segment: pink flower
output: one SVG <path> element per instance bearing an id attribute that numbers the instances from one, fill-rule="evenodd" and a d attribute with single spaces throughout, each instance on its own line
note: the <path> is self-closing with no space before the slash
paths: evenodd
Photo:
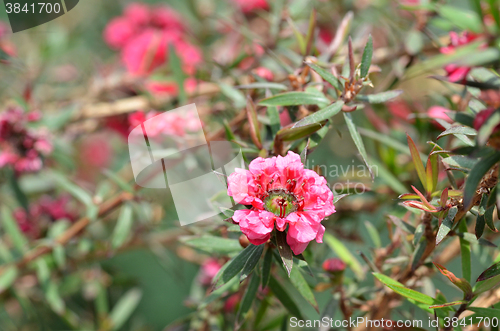
<path id="1" fill-rule="evenodd" d="M 344 263 L 341 259 L 335 258 L 330 258 L 326 260 L 325 260 L 323 264 L 322 265 L 323 270 L 330 273 L 337 273 L 342 272 L 345 270 L 346 266 L 345 261 Z"/>
<path id="2" fill-rule="evenodd" d="M 427 113 L 430 118 L 433 119 L 441 119 L 447 122 L 451 123 L 453 122 L 450 118 L 446 113 L 452 111 L 448 109 L 440 106 L 432 106 L 432 107 L 428 109 Z"/>
<path id="3" fill-rule="evenodd" d="M 263 10 L 267 10 L 269 7 L 267 0 L 233 0 L 243 13 L 248 14 L 254 11 L 262 9 Z"/>
<path id="4" fill-rule="evenodd" d="M 48 154 L 52 151 L 52 145 L 41 130 L 36 131 L 27 128 L 26 123 L 35 121 L 40 118 L 38 114 L 30 113 L 24 113 L 20 108 L 10 108 L 0 114 L 0 168 L 11 165 L 17 174 L 37 171 L 41 169 L 43 164 L 42 160 L 42 156 Z"/>
<path id="5" fill-rule="evenodd" d="M 118 17 L 110 21 L 105 28 L 103 36 L 106 43 L 112 48 L 116 49 L 120 49 L 124 47 L 128 43 L 135 33 L 136 31 L 134 24 L 128 19 L 124 17 Z"/>
<path id="6" fill-rule="evenodd" d="M 210 259 L 205 260 L 202 265 L 200 269 L 199 280 L 201 284 L 205 286 L 209 286 L 212 282 L 213 278 L 217 275 L 222 266 L 217 259 L 213 258 L 208 258 Z"/>
<path id="7" fill-rule="evenodd" d="M 440 49 L 441 54 L 453 54 L 456 50 L 459 47 L 470 43 L 477 39 L 479 36 L 466 31 L 461 33 L 460 35 L 453 31 L 449 33 L 451 40 L 449 45 Z M 449 81 L 453 82 L 457 82 L 465 80 L 467 75 L 470 71 L 472 67 L 461 66 L 452 63 L 445 66 L 444 68 L 447 73 Z M 484 44 L 481 48 L 484 48 Z"/>
<path id="8" fill-rule="evenodd" d="M 150 21 L 151 17 L 149 8 L 146 4 L 140 3 L 134 3 L 129 4 L 124 11 L 124 17 L 128 19 L 132 24 L 136 26 L 145 25 Z"/>
<path id="9" fill-rule="evenodd" d="M 184 136 L 188 133 L 191 132 L 195 133 L 201 131 L 200 121 L 196 115 L 192 112 L 188 112 L 180 114 L 175 112 L 169 112 L 161 114 L 156 111 L 152 111 L 145 113 L 140 111 L 129 115 L 129 122 L 132 129 L 147 121 L 147 129 L 148 137 L 161 139 L 165 136 L 176 136 L 180 137 Z M 156 117 L 156 119 L 149 121 L 151 119 Z"/>
<path id="10" fill-rule="evenodd" d="M 333 194 L 327 185 L 325 178 L 320 176 L 315 172 L 304 168 L 299 155 L 289 151 L 286 157 L 281 156 L 264 159 L 259 157 L 250 163 L 249 170 L 239 169 L 228 177 L 228 195 L 232 196 L 236 202 L 246 205 L 251 205 L 251 209 L 243 210 L 238 210 L 234 213 L 233 220 L 240 225 L 242 231 L 252 244 L 259 245 L 270 239 L 271 233 L 275 227 L 278 231 L 285 231 L 288 225 L 287 241 L 295 255 L 303 252 L 310 241 L 315 240 L 321 244 L 325 229 L 321 222 L 325 217 L 335 212 L 333 204 Z"/>
<path id="11" fill-rule="evenodd" d="M 272 81 L 274 79 L 274 75 L 272 71 L 264 67 L 259 67 L 255 69 L 254 68 L 254 73 L 264 79 L 268 81 Z"/>
<path id="12" fill-rule="evenodd" d="M 167 7 L 158 7 L 153 10 L 151 18 L 152 24 L 158 27 L 163 29 L 176 30 L 183 31 L 185 28 L 182 17 L 175 11 Z"/>

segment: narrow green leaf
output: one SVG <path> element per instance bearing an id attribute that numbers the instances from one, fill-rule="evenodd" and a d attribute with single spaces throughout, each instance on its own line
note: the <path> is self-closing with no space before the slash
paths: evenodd
<path id="1" fill-rule="evenodd" d="M 142 296 L 141 290 L 137 288 L 133 288 L 124 294 L 118 301 L 110 313 L 109 318 L 111 322 L 112 330 L 119 330 L 125 323 L 130 317 L 136 308 L 140 301 Z"/>
<path id="2" fill-rule="evenodd" d="M 268 247 L 265 254 L 263 262 L 262 271 L 262 288 L 263 288 L 267 287 L 269 280 L 271 272 L 272 262 L 272 258 L 273 252 L 272 254 L 272 249 Z"/>
<path id="3" fill-rule="evenodd" d="M 258 274 L 254 273 L 251 277 L 248 285 L 244 295 L 240 303 L 236 318 L 235 330 L 238 330 L 241 326 L 246 317 L 247 313 L 250 309 L 259 289 L 260 279 Z"/>
<path id="4" fill-rule="evenodd" d="M 16 266 L 8 266 L 10 267 L 5 267 L 0 275 L 0 293 L 3 293 L 6 289 L 10 288 L 17 278 L 18 274 L 18 270 Z"/>
<path id="5" fill-rule="evenodd" d="M 109 178 L 119 186 L 122 190 L 132 193 L 134 193 L 134 190 L 132 186 L 116 174 L 113 172 L 107 169 L 103 169 L 102 173 Z"/>
<path id="6" fill-rule="evenodd" d="M 401 90 L 391 90 L 393 91 L 388 91 L 375 94 L 363 95 L 358 95 L 356 98 L 357 100 L 365 102 L 372 104 L 384 103 L 393 99 L 397 97 L 404 92 Z"/>
<path id="7" fill-rule="evenodd" d="M 367 221 L 364 222 L 364 223 L 370 237 L 376 249 L 377 248 L 381 248 L 382 245 L 380 236 L 378 231 L 371 222 Z"/>
<path id="8" fill-rule="evenodd" d="M 133 215 L 132 210 L 132 206 L 129 204 L 125 204 L 121 209 L 120 213 L 111 238 L 111 242 L 113 249 L 116 249 L 123 245 L 129 236 L 132 228 L 133 221 L 132 217 Z"/>
<path id="9" fill-rule="evenodd" d="M 238 274 L 239 274 L 245 265 L 248 259 L 253 252 L 258 246 L 251 244 L 248 246 L 236 256 L 232 259 L 221 269 L 220 274 L 215 277 L 214 285 L 213 290 L 228 282 Z"/>
<path id="10" fill-rule="evenodd" d="M 478 215 L 476 219 L 475 230 L 475 234 L 477 239 L 481 238 L 483 234 L 486 224 L 484 215 Z"/>
<path id="11" fill-rule="evenodd" d="M 485 145 L 488 140 L 495 129 L 500 123 L 500 111 L 496 110 L 498 111 L 493 112 L 484 123 L 479 130 L 477 137 L 478 146 L 479 145 Z"/>
<path id="12" fill-rule="evenodd" d="M 269 281 L 269 287 L 274 294 L 287 310 L 293 315 L 303 320 L 301 312 L 299 308 L 295 302 L 286 290 L 286 288 L 281 285 L 274 277 L 271 277 Z"/>
<path id="13" fill-rule="evenodd" d="M 461 126 L 456 126 L 456 125 L 450 127 L 441 133 L 437 138 L 438 140 L 442 137 L 450 135 L 462 134 L 466 135 L 470 135 L 474 136 L 477 135 L 477 131 L 474 129 L 469 127 Z"/>
<path id="14" fill-rule="evenodd" d="M 339 240 L 329 233 L 325 233 L 323 239 L 326 244 L 336 253 L 338 257 L 344 261 L 353 271 L 359 279 L 364 279 L 365 273 L 360 263 L 352 254 L 346 246 Z"/>
<path id="15" fill-rule="evenodd" d="M 247 278 L 259 262 L 261 256 L 264 249 L 264 244 L 260 245 L 258 245 L 252 252 L 248 258 L 244 266 L 240 275 L 240 282 Z"/>
<path id="16" fill-rule="evenodd" d="M 293 128 L 296 128 L 310 125 L 315 123 L 319 123 L 329 119 L 337 114 L 341 111 L 343 105 L 344 105 L 343 101 L 338 101 L 322 109 L 304 118 L 298 122 L 294 124 Z"/>
<path id="17" fill-rule="evenodd" d="M 293 253 L 291 249 L 286 240 L 286 232 L 276 231 L 276 241 L 279 253 L 280 256 L 287 271 L 289 278 L 291 273 L 293 265 Z"/>
<path id="18" fill-rule="evenodd" d="M 474 291 L 474 295 L 476 296 L 500 285 L 500 274 L 498 275 L 483 281 L 477 281 L 473 289 Z"/>
<path id="19" fill-rule="evenodd" d="M 470 307 L 469 307 L 466 309 L 475 312 L 477 316 L 491 318 L 498 318 L 500 315 L 500 309 L 492 308 L 471 307 Z"/>
<path id="20" fill-rule="evenodd" d="M 448 20 L 461 29 L 471 31 L 479 34 L 482 30 L 482 26 L 480 18 L 476 13 L 465 9 L 454 6 L 442 5 L 444 6 L 439 6 L 437 10 L 440 16 L 441 16 Z"/>
<path id="21" fill-rule="evenodd" d="M 478 277 L 477 282 L 482 281 L 484 281 L 494 277 L 500 275 L 500 263 L 496 263 L 487 269 Z"/>
<path id="22" fill-rule="evenodd" d="M 309 67 L 320 75 L 325 81 L 329 83 L 335 88 L 339 91 L 343 91 L 343 88 L 341 82 L 329 71 L 321 67 L 316 64 L 309 62 L 305 62 L 305 64 L 309 66 Z"/>
<path id="23" fill-rule="evenodd" d="M 288 88 L 286 85 L 277 83 L 267 82 L 257 82 L 253 83 L 235 86 L 235 88 L 240 89 L 268 89 L 283 90 L 287 90 Z"/>
<path id="24" fill-rule="evenodd" d="M 426 176 L 425 169 L 421 160 L 419 152 L 416 146 L 411 137 L 407 134 L 407 138 L 408 144 L 412 158 L 415 167 L 419 178 L 424 188 L 425 190 L 426 188 Z"/>
<path id="25" fill-rule="evenodd" d="M 493 214 L 495 207 L 495 205 L 493 205 L 486 210 L 484 215 L 485 221 L 487 225 L 492 231 L 497 232 L 498 232 L 494 224 Z"/>
<path id="26" fill-rule="evenodd" d="M 404 221 L 397 217 L 390 215 L 389 214 L 389 219 L 398 227 L 410 234 L 414 234 L 416 230 L 416 228 Z"/>
<path id="27" fill-rule="evenodd" d="M 219 83 L 219 88 L 220 86 L 221 91 L 225 96 L 231 100 L 236 108 L 243 108 L 246 104 L 247 102 L 244 94 L 239 90 L 225 83 Z"/>
<path id="28" fill-rule="evenodd" d="M 470 282 L 471 278 L 471 256 L 470 243 L 466 240 L 464 238 L 460 238 L 461 264 L 462 262 L 462 274 L 463 278 Z M 460 222 L 459 227 L 460 231 L 467 231 L 467 226 L 465 220 L 465 219 L 461 220 L 457 220 Z"/>
<path id="29" fill-rule="evenodd" d="M 238 252 L 242 250 L 242 248 L 237 239 L 233 239 L 225 238 L 209 235 L 207 234 L 200 237 L 191 237 L 193 236 L 185 237 L 181 237 L 180 240 L 183 243 L 189 246 L 200 250 L 210 254 L 219 254 L 226 255 Z"/>
<path id="30" fill-rule="evenodd" d="M 373 52 L 373 42 L 371 34 L 368 39 L 367 43 L 364 49 L 361 62 L 360 72 L 360 76 L 365 78 L 368 74 L 371 63 Z"/>
<path id="31" fill-rule="evenodd" d="M 184 88 L 184 83 L 186 76 L 182 69 L 183 67 L 180 59 L 175 49 L 174 45 L 170 43 L 168 51 L 169 51 L 169 58 L 168 62 L 174 78 L 178 88 L 178 96 L 180 104 L 186 104 L 187 98 L 186 92 Z"/>
<path id="32" fill-rule="evenodd" d="M 458 211 L 458 209 L 455 205 L 454 207 L 450 208 L 447 215 L 439 228 L 438 232 L 436 236 L 436 245 L 438 245 L 446 236 L 450 231 L 452 228 L 454 223 L 454 219 Z"/>
<path id="33" fill-rule="evenodd" d="M 279 139 L 283 141 L 291 141 L 301 139 L 311 135 L 316 132 L 323 128 L 326 122 L 324 123 L 317 123 L 305 126 L 298 127 L 294 128 L 284 128 L 277 132 L 276 139 Z"/>
<path id="34" fill-rule="evenodd" d="M 423 34 L 419 30 L 414 28 L 415 29 L 410 30 L 406 37 L 405 46 L 406 49 L 410 55 L 415 55 L 419 53 L 422 49 L 424 45 Z"/>
<path id="35" fill-rule="evenodd" d="M 269 106 L 283 106 L 306 105 L 317 105 L 321 106 L 325 105 L 330 104 L 330 100 L 323 96 L 323 97 L 319 96 L 316 94 L 305 92 L 288 92 L 271 96 L 273 97 L 266 98 L 260 101 L 258 105 Z"/>
<path id="36" fill-rule="evenodd" d="M 277 132 L 281 129 L 280 115 L 278 110 L 276 106 L 271 106 L 267 107 L 267 112 L 270 122 L 271 132 L 272 136 L 276 136 Z"/>
<path id="37" fill-rule="evenodd" d="M 469 301 L 460 300 L 459 301 L 455 301 L 443 304 L 434 305 L 429 307 L 431 309 L 435 309 L 447 307 L 458 305 L 460 305 L 468 302 Z"/>
<path id="38" fill-rule="evenodd" d="M 1 206 L 1 218 L 4 229 L 7 235 L 8 235 L 19 252 L 22 253 L 27 249 L 28 245 L 28 240 L 21 231 L 16 221 L 13 217 L 10 210 L 5 206 Z"/>
<path id="39" fill-rule="evenodd" d="M 480 160 L 472 169 L 469 175 L 466 180 L 464 191 L 464 195 L 463 202 L 464 208 L 468 208 L 471 204 L 477 188 L 481 180 L 484 176 L 500 159 L 500 152 L 496 152 Z"/>
<path id="40" fill-rule="evenodd" d="M 349 131 L 352 138 L 362 158 L 370 173 L 372 180 L 374 180 L 374 174 L 372 170 L 372 168 L 368 162 L 368 157 L 361 136 L 358 131 L 353 121 L 350 113 L 346 113 L 344 112 L 343 114 Z"/>
<path id="41" fill-rule="evenodd" d="M 318 304 L 311 289 L 301 273 L 299 268 L 293 268 L 290 274 L 290 280 L 293 285 L 298 291 L 306 300 L 308 302 L 312 305 L 315 310 L 319 313 L 319 309 Z"/>

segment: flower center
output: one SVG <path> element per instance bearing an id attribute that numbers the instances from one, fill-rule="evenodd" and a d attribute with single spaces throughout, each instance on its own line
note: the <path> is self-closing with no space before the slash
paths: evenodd
<path id="1" fill-rule="evenodd" d="M 296 211 L 296 204 L 297 200 L 295 196 L 280 189 L 269 192 L 269 195 L 265 197 L 264 202 L 264 209 L 274 214 L 279 217 L 283 218 L 287 216 L 292 212 Z"/>

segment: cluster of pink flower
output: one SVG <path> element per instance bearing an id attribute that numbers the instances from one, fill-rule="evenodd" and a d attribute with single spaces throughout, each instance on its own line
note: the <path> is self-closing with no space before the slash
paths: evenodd
<path id="1" fill-rule="evenodd" d="M 267 0 L 234 0 L 235 3 L 240 9 L 243 13 L 248 14 L 253 12 L 257 10 L 267 10 L 269 7 Z"/>
<path id="2" fill-rule="evenodd" d="M 315 240 L 321 244 L 325 229 L 321 221 L 336 211 L 333 202 L 333 194 L 327 185 L 326 179 L 310 169 L 305 169 L 299 155 L 289 151 L 286 157 L 281 156 L 264 159 L 259 157 L 250 163 L 249 170 L 239 169 L 228 177 L 228 195 L 232 196 L 236 202 L 247 205 L 252 205 L 251 209 L 235 211 L 233 218 L 252 244 L 259 245 L 267 241 L 275 227 L 279 231 L 285 231 L 288 224 L 287 242 L 295 254 L 299 254 L 303 252 L 310 241 Z"/>
<path id="3" fill-rule="evenodd" d="M 148 74 L 168 61 L 168 51 L 170 43 L 181 59 L 184 71 L 189 74 L 194 74 L 197 65 L 202 62 L 201 52 L 198 48 L 186 41 L 185 34 L 186 29 L 181 16 L 171 8 L 163 6 L 151 8 L 147 4 L 137 3 L 131 3 L 126 7 L 122 16 L 115 18 L 109 22 L 104 31 L 104 39 L 110 47 L 121 51 L 122 60 L 129 72 L 140 75 Z"/>
<path id="4" fill-rule="evenodd" d="M 130 128 L 132 129 L 153 118 L 156 117 L 154 121 L 149 121 L 146 128 L 148 137 L 153 138 L 157 137 L 161 138 L 165 136 L 171 136 L 184 137 L 188 132 L 196 133 L 201 130 L 201 122 L 194 112 L 186 112 L 182 113 L 176 112 L 168 112 L 162 113 L 153 110 L 146 113 L 141 111 L 136 112 L 129 115 L 129 120 Z"/>
<path id="5" fill-rule="evenodd" d="M 25 113 L 21 108 L 10 108 L 0 114 L 0 168 L 11 165 L 17 174 L 21 173 L 37 171 L 42 168 L 42 155 L 46 155 L 52 151 L 52 145 L 47 139 L 46 135 L 38 131 L 30 130 L 27 126 L 28 122 L 38 121 L 41 117 L 40 113 L 36 112 Z"/>
<path id="6" fill-rule="evenodd" d="M 459 34 L 455 32 L 450 32 L 450 36 L 451 40 L 449 45 L 440 49 L 441 54 L 453 54 L 458 47 L 466 45 L 476 40 L 479 36 L 475 34 L 466 31 Z M 460 82 L 465 80 L 468 73 L 470 72 L 471 68 L 466 66 L 462 66 L 455 64 L 447 64 L 444 68 L 447 74 L 449 81 L 454 82 Z"/>
<path id="7" fill-rule="evenodd" d="M 76 214 L 68 208 L 68 203 L 70 200 L 68 196 L 64 196 L 54 199 L 48 196 L 42 196 L 37 202 L 31 205 L 28 212 L 22 208 L 15 210 L 14 215 L 21 231 L 33 238 L 38 238 L 43 230 L 45 225 L 55 221 L 65 219 L 73 222 L 76 218 Z"/>

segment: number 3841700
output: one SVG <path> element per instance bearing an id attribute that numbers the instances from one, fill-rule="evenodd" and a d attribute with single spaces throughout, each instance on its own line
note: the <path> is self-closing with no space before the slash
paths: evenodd
<path id="1" fill-rule="evenodd" d="M 14 13 L 37 13 L 41 14 L 42 13 L 58 13 L 61 11 L 61 7 L 60 3 L 36 3 L 38 4 L 33 3 L 29 5 L 26 3 L 22 4 L 18 3 L 5 3 L 7 14 Z"/>
<path id="2" fill-rule="evenodd" d="M 444 320 L 444 327 L 455 327 L 472 325 L 476 324 L 480 326 L 489 327 L 498 327 L 500 324 L 499 318 L 495 317 L 492 318 L 488 317 L 474 317 L 464 318 L 460 320 L 456 317 L 451 318 L 447 316 Z"/>

